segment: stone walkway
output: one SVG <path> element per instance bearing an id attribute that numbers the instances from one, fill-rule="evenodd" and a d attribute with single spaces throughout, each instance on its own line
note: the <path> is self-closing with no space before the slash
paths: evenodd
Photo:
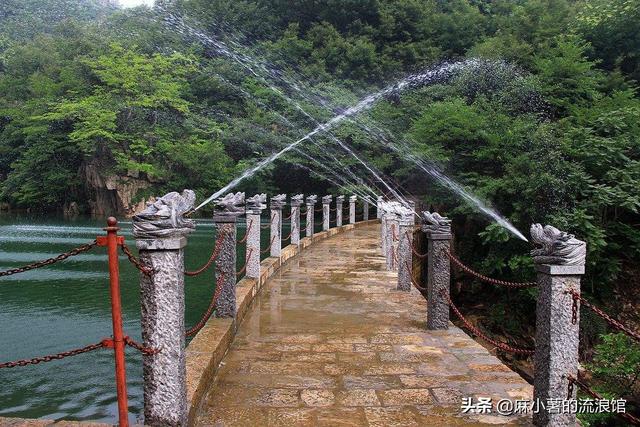
<path id="1" fill-rule="evenodd" d="M 453 326 L 447 331 L 427 331 L 425 327 L 426 303 L 419 294 L 395 291 L 396 273 L 385 271 L 384 260 L 378 248 L 379 225 L 356 229 L 313 245 L 287 265 L 266 284 L 244 321 L 197 416 L 196 424 L 200 426 L 375 426 L 528 425 L 530 418 L 513 419 L 491 415 L 461 415 L 462 396 L 520 399 L 531 399 L 532 387 L 459 329 Z"/>

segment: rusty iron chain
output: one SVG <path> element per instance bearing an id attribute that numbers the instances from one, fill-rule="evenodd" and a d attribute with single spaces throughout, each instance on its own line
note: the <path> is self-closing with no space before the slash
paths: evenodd
<path id="1" fill-rule="evenodd" d="M 161 349 L 156 349 L 148 347 L 146 347 L 142 344 L 139 343 L 127 336 L 125 336 L 124 341 L 126 345 L 131 347 L 134 348 L 140 352 L 145 355 L 152 355 L 157 354 L 161 352 Z"/>
<path id="2" fill-rule="evenodd" d="M 276 215 L 275 213 L 274 215 L 272 215 L 270 222 L 266 225 L 265 226 L 261 226 L 261 229 L 269 229 L 273 223 L 275 219 Z"/>
<path id="3" fill-rule="evenodd" d="M 270 243 L 268 247 L 260 252 L 262 253 L 260 254 L 265 254 L 270 251 L 271 248 L 275 240 L 276 236 L 274 235 L 272 238 Z"/>
<path id="4" fill-rule="evenodd" d="M 214 293 L 209 305 L 206 311 L 199 322 L 191 328 L 187 329 L 185 332 L 186 337 L 190 337 L 198 333 L 204 326 L 210 318 L 216 306 L 222 290 L 222 283 L 224 280 L 224 275 L 221 274 L 216 281 L 216 285 Z"/>
<path id="5" fill-rule="evenodd" d="M 411 279 L 411 281 L 414 286 L 417 289 L 421 291 L 425 291 L 428 289 L 425 287 L 423 287 L 419 284 L 418 284 L 413 275 L 411 267 L 408 261 L 406 261 L 406 267 L 408 272 Z"/>
<path id="6" fill-rule="evenodd" d="M 143 265 L 141 261 L 135 257 L 127 245 L 123 242 L 121 246 L 123 252 L 127 257 L 131 264 L 132 264 L 140 271 L 146 276 L 151 277 L 154 273 L 153 268 Z"/>
<path id="7" fill-rule="evenodd" d="M 446 300 L 456 315 L 472 333 L 493 345 L 499 349 L 511 353 L 523 355 L 532 355 L 536 351 L 528 349 L 517 348 L 490 338 L 466 319 L 455 305 L 449 295 L 441 289 L 440 293 Z"/>
<path id="8" fill-rule="evenodd" d="M 110 339 L 105 339 L 100 342 L 83 347 L 59 353 L 28 359 L 19 360 L 10 362 L 0 363 L 0 369 L 5 368 L 12 368 L 20 366 L 20 367 L 42 363 L 50 362 L 55 360 L 59 360 L 100 349 L 105 348 L 110 346 Z"/>
<path id="9" fill-rule="evenodd" d="M 571 399 L 573 394 L 573 390 L 574 384 L 576 385 L 586 393 L 594 399 L 598 400 L 602 400 L 603 396 L 598 393 L 590 388 L 589 386 L 579 379 L 570 374 L 567 377 L 569 382 L 568 387 L 568 395 L 567 399 Z M 630 422 L 634 425 L 640 425 L 640 418 L 635 417 L 631 414 L 624 412 L 618 412 L 614 414 Z"/>
<path id="10" fill-rule="evenodd" d="M 13 275 L 40 268 L 51 265 L 64 260 L 70 257 L 76 256 L 92 249 L 98 245 L 97 240 L 94 240 L 93 242 L 79 246 L 79 247 L 72 249 L 57 256 L 17 268 L 0 272 L 0 277 L 4 277 Z"/>
<path id="11" fill-rule="evenodd" d="M 290 220 L 293 216 L 293 211 L 292 209 L 288 217 L 283 218 L 284 221 L 286 221 Z"/>
<path id="12" fill-rule="evenodd" d="M 253 253 L 253 248 L 251 248 L 250 247 L 249 252 L 246 258 L 244 266 L 236 273 L 236 276 L 239 276 L 246 272 L 247 267 Z"/>
<path id="13" fill-rule="evenodd" d="M 197 276 L 207 270 L 218 257 L 226 234 L 220 233 L 217 238 L 211 255 L 207 262 L 200 268 L 194 271 L 185 271 L 184 275 L 191 277 Z"/>
<path id="14" fill-rule="evenodd" d="M 238 244 L 244 244 L 248 240 L 249 234 L 253 225 L 253 219 L 251 219 L 245 233 L 245 235 L 242 239 L 237 241 Z"/>
<path id="15" fill-rule="evenodd" d="M 291 230 L 287 237 L 282 238 L 283 241 L 289 240 L 290 239 L 292 235 L 292 231 Z"/>
<path id="16" fill-rule="evenodd" d="M 417 250 L 412 241 L 411 247 L 413 254 L 417 257 L 421 259 L 423 259 L 427 257 L 428 255 L 428 253 L 420 254 Z M 407 238 L 408 240 L 410 236 L 410 235 L 409 231 L 408 230 L 405 234 Z"/>
<path id="17" fill-rule="evenodd" d="M 479 273 L 467 266 L 460 260 L 452 254 L 450 250 L 446 250 L 444 251 L 452 262 L 465 272 L 485 283 L 517 289 L 536 287 L 538 283 L 534 282 L 512 282 L 496 279 L 483 275 Z"/>
<path id="18" fill-rule="evenodd" d="M 572 313 L 575 318 L 577 323 L 577 304 L 579 300 L 583 306 L 584 305 L 606 321 L 610 325 L 614 328 L 626 334 L 633 339 L 640 342 L 640 334 L 630 329 L 618 321 L 614 319 L 609 315 L 602 310 L 595 306 L 585 299 L 577 292 L 571 288 L 571 290 L 566 291 L 572 295 L 573 301 L 574 312 Z"/>

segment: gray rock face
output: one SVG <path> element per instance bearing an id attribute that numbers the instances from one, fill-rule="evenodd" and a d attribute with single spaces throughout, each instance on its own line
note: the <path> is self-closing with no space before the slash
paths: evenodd
<path id="1" fill-rule="evenodd" d="M 422 214 L 422 229 L 424 233 L 430 232 L 446 234 L 451 234 L 451 220 L 445 217 L 443 217 L 436 212 L 432 213 L 425 210 Z"/>
<path id="2" fill-rule="evenodd" d="M 584 265 L 586 256 L 586 242 L 576 239 L 573 235 L 563 232 L 552 226 L 548 225 L 544 227 L 540 224 L 533 224 L 531 227 L 531 234 L 533 242 L 541 246 L 541 248 L 536 249 L 531 252 L 535 262 L 538 264 L 563 265 Z"/>
<path id="3" fill-rule="evenodd" d="M 166 237 L 183 236 L 195 228 L 195 222 L 183 216 L 193 209 L 195 201 L 195 193 L 191 190 L 184 190 L 182 194 L 175 192 L 169 193 L 152 203 L 149 203 L 144 211 L 133 217 L 133 233 L 136 238 L 149 239 L 153 239 Z"/>

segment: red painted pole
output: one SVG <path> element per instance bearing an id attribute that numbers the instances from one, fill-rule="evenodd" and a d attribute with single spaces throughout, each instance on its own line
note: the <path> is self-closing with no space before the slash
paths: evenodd
<path id="1" fill-rule="evenodd" d="M 117 235 L 118 230 L 116 218 L 110 216 L 107 220 L 108 226 L 104 229 L 107 233 L 106 243 L 108 256 L 110 281 L 110 288 L 112 313 L 114 351 L 115 358 L 116 380 L 119 420 L 120 427 L 128 427 L 128 408 L 125 357 L 125 345 L 122 321 L 121 300 L 119 278 L 118 251 L 118 246 L 123 243 L 123 237 Z"/>

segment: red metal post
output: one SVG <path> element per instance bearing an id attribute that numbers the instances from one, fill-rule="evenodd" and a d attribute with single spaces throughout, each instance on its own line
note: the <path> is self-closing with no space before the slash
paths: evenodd
<path id="1" fill-rule="evenodd" d="M 125 345 L 122 321 L 121 300 L 119 279 L 118 248 L 124 241 L 124 237 L 116 235 L 119 229 L 116 218 L 110 216 L 107 220 L 107 227 L 103 229 L 107 232 L 106 243 L 103 238 L 98 240 L 99 244 L 107 247 L 110 281 L 110 288 L 112 311 L 113 335 L 116 375 L 117 398 L 118 402 L 119 424 L 122 427 L 128 427 L 128 409 L 126 377 L 125 356 Z"/>

